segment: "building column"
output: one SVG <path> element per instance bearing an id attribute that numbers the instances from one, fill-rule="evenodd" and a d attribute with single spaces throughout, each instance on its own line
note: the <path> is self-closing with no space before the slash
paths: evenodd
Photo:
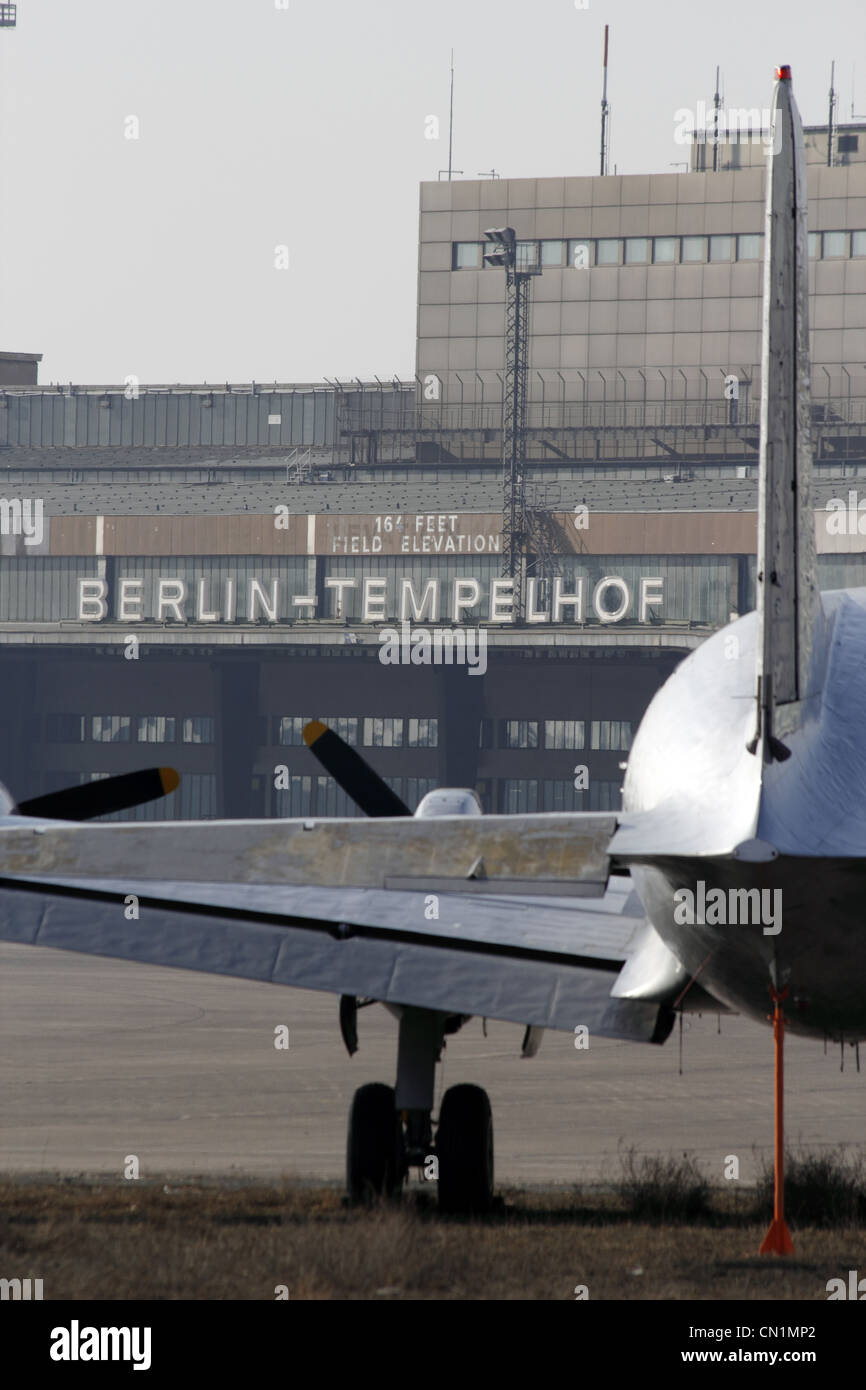
<path id="1" fill-rule="evenodd" d="M 479 741 L 480 721 L 486 708 L 486 685 L 489 673 L 481 676 L 470 675 L 465 666 L 442 666 L 439 673 L 440 699 L 440 785 L 466 787 L 474 787 L 477 781 L 480 756 Z"/>
<path id="2" fill-rule="evenodd" d="M 46 754 L 44 742 L 44 712 L 39 703 L 40 682 L 39 677 L 40 662 L 31 656 L 21 660 L 7 651 L 4 656 L 6 678 L 0 693 L 0 779 L 15 800 L 23 800 L 37 795 L 43 790 L 42 781 L 43 764 Z M 40 661 L 47 662 L 44 654 Z"/>
<path id="3" fill-rule="evenodd" d="M 246 657 L 222 659 L 215 664 L 215 686 L 217 701 L 217 815 L 228 818 L 247 818 L 257 813 L 253 803 L 252 781 L 259 744 L 260 710 L 260 681 L 261 661 L 258 655 L 252 653 Z"/>

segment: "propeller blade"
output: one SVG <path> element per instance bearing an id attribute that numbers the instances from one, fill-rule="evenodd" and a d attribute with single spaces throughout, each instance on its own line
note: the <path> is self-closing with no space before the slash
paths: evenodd
<path id="1" fill-rule="evenodd" d="M 339 736 L 320 721 L 312 721 L 305 726 L 303 732 L 304 742 L 323 767 L 363 812 L 370 817 L 412 816 L 412 812 L 360 755 Z"/>
<path id="2" fill-rule="evenodd" d="M 75 786 L 21 802 L 14 810 L 19 815 L 73 821 L 82 821 L 123 810 L 157 799 L 174 791 L 180 782 L 179 774 L 173 768 L 150 768 Z"/>

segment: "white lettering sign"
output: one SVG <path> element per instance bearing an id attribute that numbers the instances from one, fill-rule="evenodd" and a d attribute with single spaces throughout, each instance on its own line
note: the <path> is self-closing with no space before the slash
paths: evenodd
<path id="1" fill-rule="evenodd" d="M 442 614 L 453 624 L 491 623 L 516 624 L 514 581 L 506 577 L 480 579 L 474 576 L 418 579 L 382 576 L 324 576 L 318 581 L 334 595 L 320 605 L 315 593 L 289 594 L 279 578 L 249 577 L 240 586 L 235 576 L 227 576 L 218 581 L 197 575 L 188 582 L 179 576 L 157 576 L 152 579 L 119 575 L 110 590 L 107 578 L 91 577 L 78 579 L 78 622 L 98 622 L 113 619 L 123 624 L 172 621 L 182 623 L 289 623 L 300 615 L 308 622 L 321 606 L 323 620 L 348 620 L 375 625 L 392 622 L 438 623 Z M 547 581 L 527 577 L 522 621 L 527 625 L 581 625 L 589 619 L 606 625 L 629 621 L 642 624 L 660 620 L 664 602 L 664 579 L 660 576 L 640 576 L 634 593 L 624 577 L 608 574 L 593 584 L 581 576 L 568 583 L 558 575 Z"/>

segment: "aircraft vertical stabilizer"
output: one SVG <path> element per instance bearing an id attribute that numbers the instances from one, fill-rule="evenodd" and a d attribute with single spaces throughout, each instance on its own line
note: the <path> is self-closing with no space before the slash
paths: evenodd
<path id="1" fill-rule="evenodd" d="M 761 427 L 757 585 L 757 730 L 750 748 L 768 760 L 788 756 L 782 739 L 801 723 L 801 703 L 812 692 L 813 655 L 822 614 L 816 571 L 814 520 L 811 498 L 810 383 L 808 328 L 808 252 L 805 159 L 801 122 L 791 87 L 790 68 L 778 68 L 773 107 L 773 144 L 768 160 L 764 255 Z"/>

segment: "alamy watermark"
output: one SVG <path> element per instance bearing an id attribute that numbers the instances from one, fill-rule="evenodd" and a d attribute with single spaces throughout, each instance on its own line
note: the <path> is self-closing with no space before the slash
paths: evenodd
<path id="1" fill-rule="evenodd" d="M 50 1358 L 55 1361 L 118 1361 L 133 1362 L 133 1371 L 148 1370 L 151 1365 L 151 1349 L 152 1331 L 150 1327 L 110 1326 L 81 1326 L 77 1319 L 73 1319 L 69 1327 L 57 1326 L 51 1330 Z"/>
<path id="2" fill-rule="evenodd" d="M 704 880 L 696 882 L 696 892 L 689 888 L 680 888 L 674 892 L 674 921 L 679 925 L 762 925 L 764 935 L 776 935 L 782 930 L 782 889 L 708 888 Z"/>
<path id="3" fill-rule="evenodd" d="M 857 491 L 853 489 L 848 491 L 847 500 L 840 498 L 830 498 L 825 505 L 825 528 L 828 535 L 850 536 L 855 535 L 866 535 L 866 497 L 860 498 Z"/>
<path id="4" fill-rule="evenodd" d="M 847 1281 L 840 1277 L 829 1279 L 825 1286 L 829 1301 L 866 1301 L 866 1278 L 860 1278 L 858 1270 L 849 1270 Z"/>
<path id="5" fill-rule="evenodd" d="M 767 149 L 772 146 L 774 154 L 781 152 L 782 124 L 773 125 L 773 114 L 770 108 L 719 108 L 716 128 L 716 113 L 712 102 L 699 100 L 695 109 L 679 107 L 674 114 L 674 142 L 681 145 L 715 143 L 717 127 L 720 142 L 763 144 Z"/>
<path id="6" fill-rule="evenodd" d="M 0 535 L 24 536 L 24 546 L 37 546 L 42 544 L 44 536 L 44 504 L 42 499 L 0 498 Z"/>
<path id="7" fill-rule="evenodd" d="M 487 670 L 487 631 L 483 628 L 466 627 L 462 628 L 413 628 L 408 621 L 402 621 L 399 630 L 395 627 L 384 627 L 379 634 L 379 660 L 384 665 L 466 665 L 469 675 L 484 675 Z"/>
<path id="8" fill-rule="evenodd" d="M 0 1301 L 39 1301 L 43 1299 L 43 1279 L 19 1278 L 0 1278 Z"/>

